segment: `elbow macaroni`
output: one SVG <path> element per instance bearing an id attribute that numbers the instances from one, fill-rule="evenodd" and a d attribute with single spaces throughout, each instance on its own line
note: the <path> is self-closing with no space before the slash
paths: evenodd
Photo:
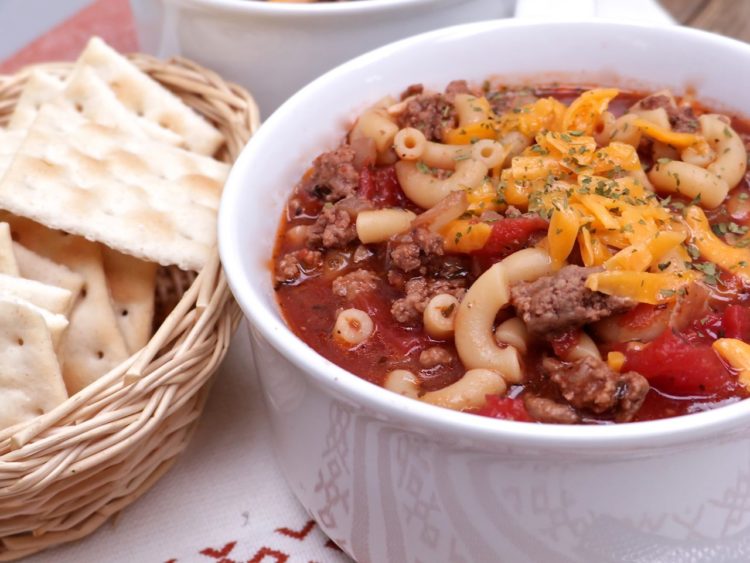
<path id="1" fill-rule="evenodd" d="M 700 201 L 701 205 L 711 209 L 717 207 L 726 198 L 729 188 L 727 183 L 708 170 L 689 163 L 675 160 L 671 160 L 665 163 L 657 162 L 648 174 L 648 178 L 658 191 L 678 194 L 688 198 Z"/>
<path id="2" fill-rule="evenodd" d="M 478 98 L 470 94 L 456 94 L 454 104 L 456 110 L 459 127 L 465 127 L 473 124 L 485 122 L 491 117 L 491 108 L 486 98 L 482 97 Z"/>
<path id="3" fill-rule="evenodd" d="M 712 163 L 706 169 L 728 185 L 729 189 L 733 188 L 743 179 L 747 165 L 747 153 L 744 144 L 737 133 L 716 114 L 709 114 L 698 117 L 702 134 L 716 156 Z"/>
<path id="4" fill-rule="evenodd" d="M 577 341 L 573 347 L 561 358 L 567 361 L 574 361 L 583 359 L 587 357 L 591 357 L 597 359 L 601 359 L 601 354 L 595 342 L 586 333 L 581 332 Z"/>
<path id="5" fill-rule="evenodd" d="M 498 343 L 502 343 L 513 347 L 523 354 L 527 354 L 529 337 L 526 326 L 520 318 L 513 317 L 499 324 L 495 332 L 495 338 Z"/>
<path id="6" fill-rule="evenodd" d="M 750 389 L 750 345 L 740 340 L 732 338 L 722 338 L 715 341 L 712 346 L 715 351 L 733 368 L 738 371 L 738 379 L 746 388 Z"/>
<path id="7" fill-rule="evenodd" d="M 375 107 L 365 111 L 356 122 L 349 136 L 351 141 L 361 138 L 370 138 L 375 143 L 377 151 L 380 155 L 392 147 L 394 137 L 399 130 L 398 126 L 384 108 Z"/>
<path id="8" fill-rule="evenodd" d="M 637 149 L 641 140 L 641 131 L 634 122 L 639 118 L 636 114 L 625 114 L 617 118 L 610 112 L 604 112 L 602 116 L 602 130 L 594 135 L 597 144 L 603 146 L 613 142 L 617 142 L 630 145 Z"/>
<path id="9" fill-rule="evenodd" d="M 451 295 L 442 293 L 435 296 L 429 301 L 423 313 L 423 322 L 425 330 L 430 337 L 438 339 L 447 339 L 453 336 L 454 330 L 455 319 L 459 303 L 458 299 Z"/>
<path id="10" fill-rule="evenodd" d="M 692 199 L 698 198 L 700 204 L 709 209 L 719 206 L 725 199 L 730 189 L 734 188 L 744 176 L 747 165 L 747 152 L 743 143 L 737 134 L 719 115 L 707 114 L 699 117 L 701 136 L 694 142 L 684 147 L 680 155 L 683 160 L 675 160 L 671 159 L 667 162 L 658 162 L 648 174 L 650 180 L 658 190 L 680 194 Z"/>
<path id="11" fill-rule="evenodd" d="M 485 139 L 478 141 L 472 146 L 471 157 L 475 160 L 483 163 L 488 169 L 500 167 L 505 160 L 508 153 L 508 149 L 498 142 L 493 140 Z"/>
<path id="12" fill-rule="evenodd" d="M 394 138 L 394 149 L 400 158 L 407 161 L 421 161 L 425 166 L 447 170 L 455 170 L 457 162 L 472 157 L 472 149 L 464 145 L 454 145 L 438 143 L 426 140 L 423 133 L 413 128 L 406 128 L 399 131 Z"/>
<path id="13" fill-rule="evenodd" d="M 484 368 L 499 371 L 508 382 L 517 383 L 521 381 L 522 375 L 518 350 L 512 346 L 501 347 L 496 343 L 493 332 L 493 326 L 497 313 L 508 304 L 511 284 L 518 281 L 530 281 L 554 271 L 552 261 L 548 254 L 539 249 L 528 248 L 517 252 L 491 267 L 474 282 L 467 292 L 459 306 L 455 322 L 455 342 L 457 351 L 462 362 L 467 368 Z"/>
<path id="14" fill-rule="evenodd" d="M 352 347 L 360 344 L 370 337 L 374 331 L 374 323 L 367 313 L 359 309 L 351 308 L 341 311 L 338 315 L 334 326 L 333 333 L 334 338 L 344 345 Z"/>
<path id="15" fill-rule="evenodd" d="M 417 399 L 419 395 L 419 382 L 415 374 L 410 371 L 402 369 L 398 369 L 390 372 L 386 375 L 382 386 L 391 391 L 410 398 Z"/>
<path id="16" fill-rule="evenodd" d="M 455 166 L 455 171 L 449 178 L 439 179 L 429 172 L 420 170 L 414 162 L 403 160 L 395 164 L 397 177 L 404 192 L 409 199 L 424 209 L 430 209 L 453 191 L 472 189 L 478 187 L 488 172 L 488 168 L 483 163 L 470 159 L 457 162 Z"/>
<path id="17" fill-rule="evenodd" d="M 402 209 L 380 209 L 378 210 L 369 210 L 359 212 L 356 219 L 356 229 L 358 238 L 362 243 L 367 244 L 386 241 L 392 236 L 403 233 L 409 229 L 412 222 L 416 217 L 416 214 L 408 210 Z"/>
<path id="18" fill-rule="evenodd" d="M 496 371 L 489 369 L 470 369 L 456 382 L 439 390 L 425 393 L 421 397 L 422 401 L 434 405 L 461 411 L 480 408 L 485 405 L 487 395 L 504 395 L 507 389 L 506 383 L 502 375 Z"/>

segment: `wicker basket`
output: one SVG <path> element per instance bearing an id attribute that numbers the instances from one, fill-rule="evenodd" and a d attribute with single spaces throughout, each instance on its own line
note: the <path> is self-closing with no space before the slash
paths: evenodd
<path id="1" fill-rule="evenodd" d="M 204 406 L 212 378 L 227 349 L 241 314 L 229 291 L 216 253 L 196 278 L 174 269 L 162 268 L 157 279 L 157 311 L 172 309 L 144 349 L 49 413 L 29 422 L 0 432 L 0 561 L 14 560 L 52 546 L 84 537 L 143 494 L 171 467 L 179 453 L 186 447 Z M 260 122 L 257 107 L 250 94 L 194 63 L 179 58 L 165 62 L 143 55 L 129 57 L 141 69 L 182 98 L 187 104 L 216 124 L 227 140 L 220 158 L 231 163 Z M 31 68 L 12 76 L 0 76 L 0 124 L 7 122 Z M 72 63 L 43 64 L 43 69 L 63 76 L 72 70 Z"/>

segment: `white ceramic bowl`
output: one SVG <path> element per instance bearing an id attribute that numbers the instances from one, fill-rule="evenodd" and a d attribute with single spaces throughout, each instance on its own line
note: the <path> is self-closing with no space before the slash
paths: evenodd
<path id="1" fill-rule="evenodd" d="M 750 115 L 750 45 L 691 29 L 603 23 L 532 23 L 507 20 L 448 28 L 389 45 L 335 69 L 296 94 L 266 122 L 236 162 L 224 192 L 220 217 L 220 248 L 229 282 L 251 324 L 255 356 L 273 426 L 277 454 L 291 488 L 326 533 L 360 562 L 465 561 L 611 562 L 748 561 L 750 551 L 750 400 L 700 414 L 658 421 L 601 427 L 538 425 L 495 420 L 445 410 L 395 395 L 348 373 L 319 356 L 288 330 L 275 303 L 268 263 L 282 208 L 292 187 L 316 154 L 335 146 L 359 109 L 388 93 L 397 93 L 416 80 L 437 88 L 456 78 L 478 80 L 495 73 L 544 81 L 557 77 L 626 86 L 696 88 L 700 100 Z"/>
<path id="2" fill-rule="evenodd" d="M 303 4 L 273 3 L 255 0 L 130 0 L 142 49 L 160 56 L 182 55 L 212 68 L 226 78 L 247 87 L 254 95 L 265 118 L 289 96 L 320 74 L 349 59 L 388 42 L 421 32 L 453 24 L 510 16 L 515 0 L 361 0 L 337 3 Z"/>

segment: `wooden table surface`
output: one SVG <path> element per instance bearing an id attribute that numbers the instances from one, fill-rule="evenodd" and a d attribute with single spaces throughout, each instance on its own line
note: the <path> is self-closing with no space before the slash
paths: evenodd
<path id="1" fill-rule="evenodd" d="M 716 32 L 745 41 L 750 43 L 750 0 L 660 0 L 661 4 L 681 23 L 690 26 Z"/>

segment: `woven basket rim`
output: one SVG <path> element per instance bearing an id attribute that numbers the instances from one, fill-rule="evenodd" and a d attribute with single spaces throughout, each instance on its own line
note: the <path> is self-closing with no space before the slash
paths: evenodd
<path id="1" fill-rule="evenodd" d="M 146 491 L 171 465 L 188 442 L 206 398 L 211 379 L 227 349 L 229 341 L 242 315 L 230 292 L 215 247 L 213 254 L 144 348 L 48 413 L 0 432 L 0 560 L 14 560 L 54 545 L 83 537 Z M 177 57 L 164 61 L 142 53 L 127 54 L 128 59 L 216 125 L 225 138 L 225 145 L 216 157 L 231 164 L 260 124 L 259 110 L 252 96 L 239 85 L 224 81 L 215 73 L 190 60 Z M 5 123 L 27 78 L 37 69 L 64 77 L 73 67 L 73 62 L 53 62 L 26 66 L 14 74 L 0 75 L 0 123 Z M 128 460 L 146 448 L 153 459 L 143 460 L 131 469 Z M 122 471 L 121 483 L 110 475 L 118 466 Z"/>

